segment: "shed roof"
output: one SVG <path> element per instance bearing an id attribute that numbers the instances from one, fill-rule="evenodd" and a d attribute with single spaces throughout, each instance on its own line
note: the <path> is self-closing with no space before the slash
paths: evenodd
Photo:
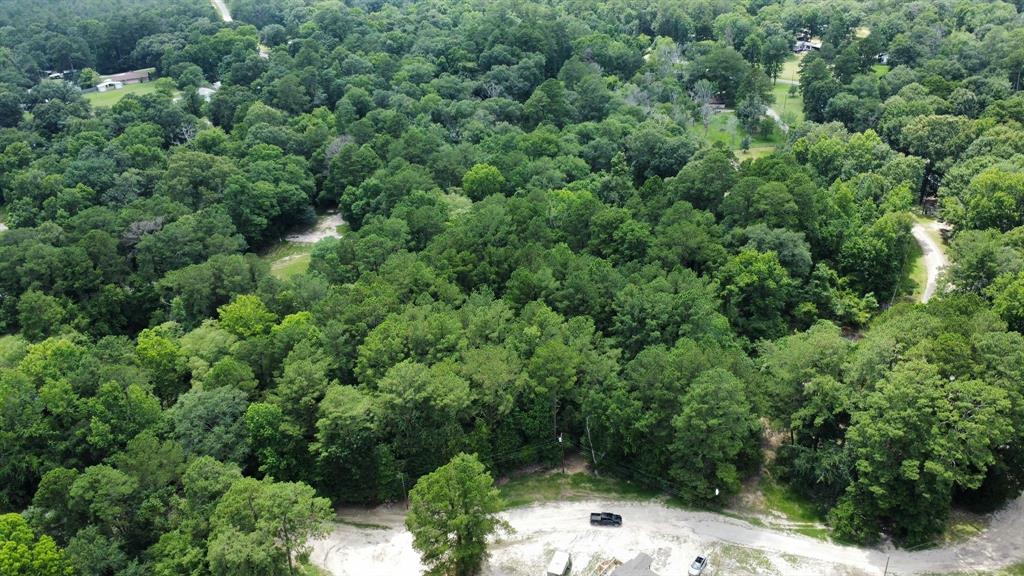
<path id="1" fill-rule="evenodd" d="M 150 75 L 149 70 L 144 69 L 142 70 L 138 70 L 126 72 L 105 76 L 103 78 L 104 81 L 113 81 L 128 82 L 143 79 L 141 80 L 149 79 Z"/>

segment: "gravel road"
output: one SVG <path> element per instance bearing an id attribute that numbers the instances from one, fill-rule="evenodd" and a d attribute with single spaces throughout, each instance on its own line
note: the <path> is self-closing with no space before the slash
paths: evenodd
<path id="1" fill-rule="evenodd" d="M 921 302 L 926 303 L 933 297 L 937 289 L 938 278 L 942 269 L 948 265 L 948 259 L 937 239 L 946 225 L 934 220 L 928 220 L 915 223 L 912 229 L 912 234 L 920 246 L 923 252 L 927 274 L 926 286 L 921 295 Z"/>
<path id="2" fill-rule="evenodd" d="M 232 22 L 233 19 L 228 8 L 223 0 L 211 0 L 211 2 L 218 13 L 224 22 Z"/>
<path id="3" fill-rule="evenodd" d="M 796 534 L 761 527 L 724 515 L 669 508 L 657 502 L 644 503 L 615 501 L 555 502 L 514 509 L 504 514 L 515 533 L 498 538 L 491 546 L 492 557 L 485 568 L 485 576 L 538 575 L 553 551 L 561 549 L 573 553 L 574 574 L 587 575 L 599 564 L 610 561 L 624 562 L 642 551 L 654 557 L 653 570 L 662 575 L 685 574 L 686 567 L 696 553 L 708 553 L 712 560 L 711 574 L 776 574 L 866 576 L 882 575 L 887 563 L 889 575 L 910 575 L 998 569 L 1024 558 L 1024 499 L 1017 499 L 991 518 L 990 527 L 974 539 L 946 548 L 914 552 L 886 549 L 843 546 Z M 336 576 L 421 575 L 423 568 L 411 544 L 412 538 L 403 525 L 404 508 L 394 507 L 341 513 L 349 524 L 338 524 L 326 538 L 313 542 L 312 561 Z M 601 528 L 588 525 L 590 511 L 611 510 L 622 514 L 625 522 L 621 528 Z"/>

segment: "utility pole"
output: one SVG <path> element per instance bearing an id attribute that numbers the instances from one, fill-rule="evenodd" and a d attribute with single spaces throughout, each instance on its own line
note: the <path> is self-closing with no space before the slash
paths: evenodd
<path id="1" fill-rule="evenodd" d="M 564 451 L 564 447 L 562 433 L 559 433 L 558 437 L 558 441 L 560 448 L 561 455 L 562 471 L 563 476 L 566 472 L 565 468 Z"/>
<path id="2" fill-rule="evenodd" d="M 883 574 L 883 576 L 886 576 L 889 564 L 891 557 L 891 555 L 887 555 L 887 559 Z"/>
<path id="3" fill-rule="evenodd" d="M 588 441 L 592 455 L 592 460 L 594 467 L 595 476 L 599 477 L 599 472 L 597 468 L 596 456 L 594 450 L 594 448 L 590 432 L 589 423 L 589 414 L 585 420 L 586 424 L 586 428 L 588 439 Z"/>

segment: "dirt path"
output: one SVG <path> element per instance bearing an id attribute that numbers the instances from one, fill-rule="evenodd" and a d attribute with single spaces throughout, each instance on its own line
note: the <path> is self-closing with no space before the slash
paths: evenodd
<path id="1" fill-rule="evenodd" d="M 782 119 L 778 112 L 769 106 L 766 110 L 766 114 L 775 121 L 783 133 L 788 133 L 790 128 Z"/>
<path id="2" fill-rule="evenodd" d="M 933 297 L 937 289 L 939 275 L 942 269 L 948 265 L 948 259 L 941 244 L 941 231 L 949 226 L 934 220 L 922 220 L 913 224 L 912 233 L 922 250 L 927 272 L 927 278 L 926 285 L 921 295 L 921 302 L 926 303 Z"/>
<path id="3" fill-rule="evenodd" d="M 723 515 L 669 508 L 659 503 L 604 501 L 549 503 L 514 509 L 504 514 L 515 532 L 496 541 L 490 548 L 492 556 L 484 571 L 485 576 L 537 575 L 555 549 L 571 551 L 577 573 L 586 573 L 586 568 L 611 559 L 623 562 L 643 551 L 655 558 L 653 569 L 663 575 L 683 574 L 695 553 L 708 552 L 712 558 L 712 574 L 826 574 L 850 576 L 874 576 L 883 574 L 888 560 L 888 574 L 903 575 L 1000 569 L 1024 557 L 1024 499 L 1018 499 L 992 518 L 989 528 L 976 538 L 948 548 L 915 552 L 843 546 L 796 534 L 760 527 Z M 403 525 L 403 508 L 393 507 L 373 510 L 341 513 L 348 523 L 338 524 L 326 538 L 313 542 L 312 561 L 337 576 L 421 575 L 423 568 L 411 546 L 412 538 Z M 586 519 L 593 510 L 613 510 L 624 515 L 624 526 L 619 529 L 591 527 Z"/>
<path id="4" fill-rule="evenodd" d="M 339 213 L 330 213 L 318 219 L 314 227 L 301 232 L 290 235 L 284 239 L 288 242 L 306 244 L 314 244 L 325 238 L 331 237 L 336 238 L 341 238 L 341 233 L 336 229 L 344 224 L 342 217 Z"/>
<path id="5" fill-rule="evenodd" d="M 228 8 L 223 0 L 211 0 L 212 4 L 224 22 L 232 22 L 233 19 Z"/>

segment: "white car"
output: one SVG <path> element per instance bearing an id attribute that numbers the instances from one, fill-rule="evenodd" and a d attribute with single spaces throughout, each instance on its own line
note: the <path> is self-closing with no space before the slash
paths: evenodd
<path id="1" fill-rule="evenodd" d="M 706 568 L 708 564 L 708 560 L 706 556 L 702 556 L 698 555 L 688 569 L 688 576 L 701 576 Z"/>

